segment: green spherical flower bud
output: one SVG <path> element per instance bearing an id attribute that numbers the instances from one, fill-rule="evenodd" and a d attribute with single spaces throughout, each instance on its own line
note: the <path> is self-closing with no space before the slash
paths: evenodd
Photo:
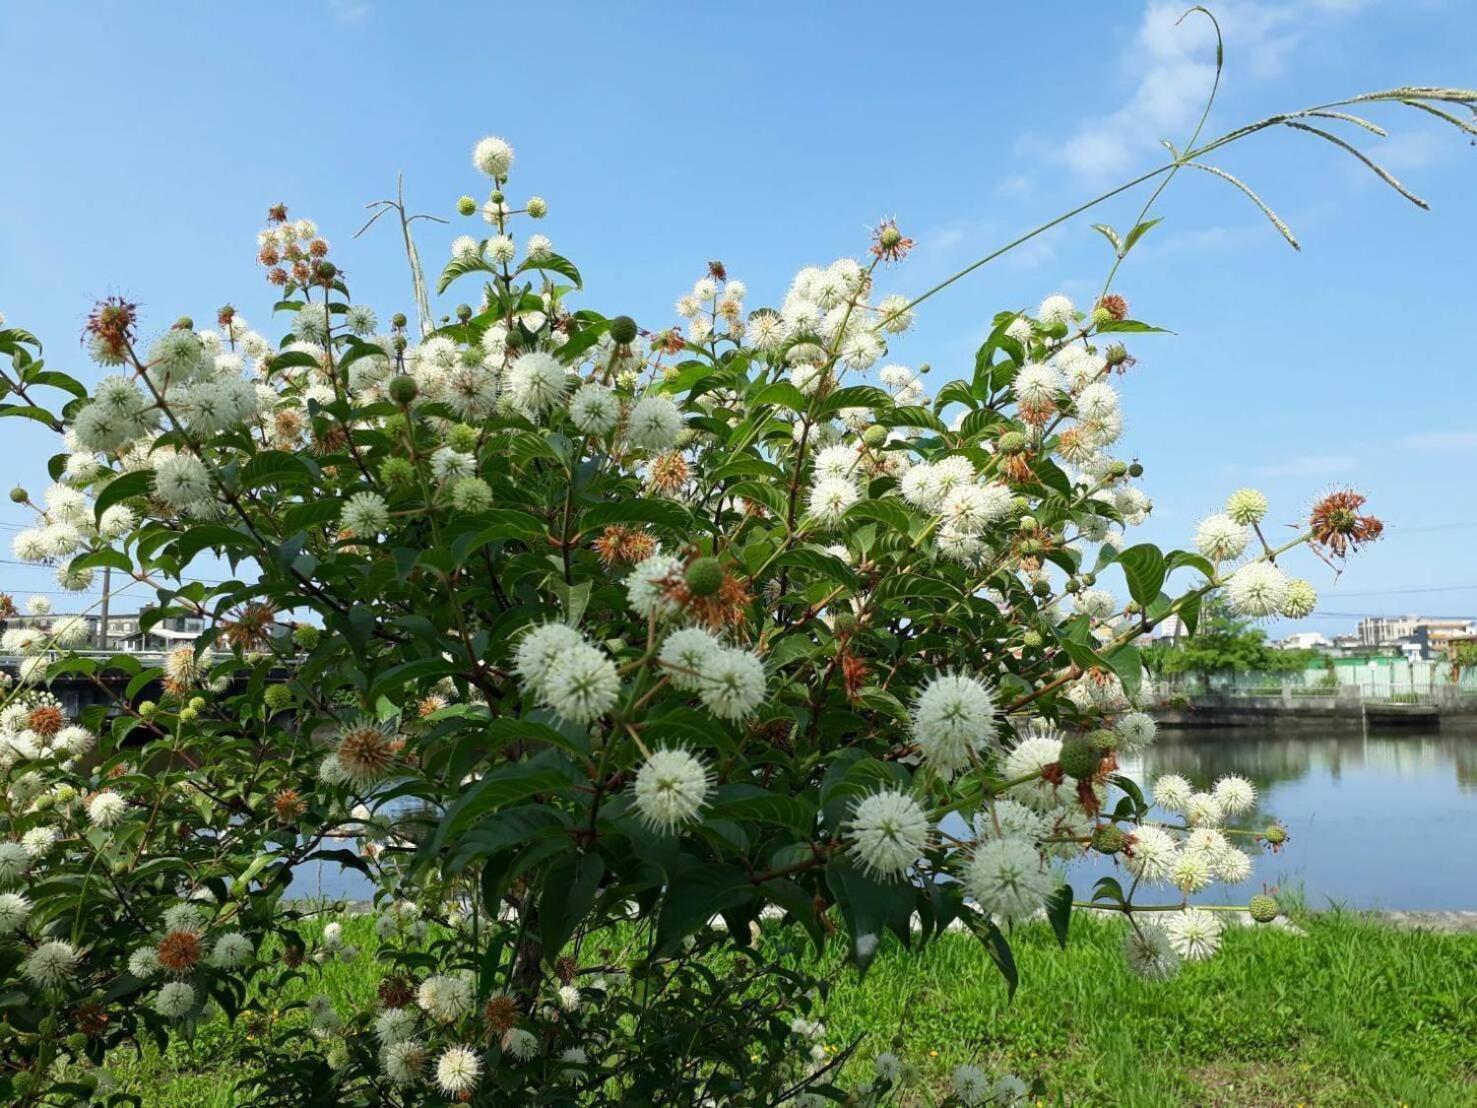
<path id="1" fill-rule="evenodd" d="M 1011 513 L 1017 516 L 1022 516 L 1029 513 L 1030 505 L 1029 497 L 1021 496 L 1016 496 L 1011 499 L 1010 509 Z"/>
<path id="2" fill-rule="evenodd" d="M 34 1071 L 24 1070 L 15 1073 L 11 1080 L 12 1088 L 15 1094 L 21 1097 L 25 1097 L 35 1092 L 39 1084 L 39 1080 Z"/>
<path id="3" fill-rule="evenodd" d="M 317 274 L 320 280 L 329 281 L 333 279 L 338 273 L 336 267 L 333 263 L 326 261 L 321 261 L 317 267 Z"/>
<path id="4" fill-rule="evenodd" d="M 544 218 L 548 212 L 548 205 L 546 199 L 536 196 L 530 198 L 526 206 L 527 213 L 531 218 L 538 219 Z"/>
<path id="5" fill-rule="evenodd" d="M 1317 601 L 1317 593 L 1312 584 L 1304 579 L 1291 579 L 1288 584 L 1286 595 L 1280 612 L 1285 617 L 1297 619 L 1305 618 L 1314 611 Z"/>
<path id="6" fill-rule="evenodd" d="M 473 311 L 470 305 L 464 303 L 457 305 L 455 311 L 456 316 L 459 322 L 465 323 L 472 318 Z"/>
<path id="7" fill-rule="evenodd" d="M 460 512 L 475 513 L 487 510 L 492 504 L 493 496 L 491 488 L 482 478 L 469 476 L 453 481 L 449 491 L 449 500 L 453 507 Z"/>
<path id="8" fill-rule="evenodd" d="M 865 428 L 862 434 L 862 441 L 867 447 L 875 449 L 887 444 L 889 431 L 886 426 L 879 424 L 871 424 Z"/>
<path id="9" fill-rule="evenodd" d="M 1113 321 L 1114 317 L 1111 311 L 1104 307 L 1099 306 L 1093 310 L 1091 318 L 1093 325 L 1101 327 Z"/>
<path id="10" fill-rule="evenodd" d="M 448 431 L 446 437 L 446 444 L 456 451 L 463 453 L 470 453 L 476 449 L 478 437 L 478 431 L 469 425 L 461 424 L 456 424 Z"/>
<path id="11" fill-rule="evenodd" d="M 200 696 L 195 696 L 188 702 L 188 706 L 198 712 L 202 710 L 206 707 L 206 699 Z"/>
<path id="12" fill-rule="evenodd" d="M 1257 489 L 1243 488 L 1232 493 L 1226 502 L 1226 514 L 1235 522 L 1244 526 L 1250 526 L 1258 523 L 1265 517 L 1269 506 L 1267 497 Z"/>
<path id="13" fill-rule="evenodd" d="M 413 402 L 418 393 L 418 385 L 414 378 L 408 375 L 401 374 L 391 378 L 388 387 L 388 392 L 391 399 L 399 405 L 406 406 Z"/>
<path id="14" fill-rule="evenodd" d="M 1085 737 L 1075 736 L 1063 741 L 1058 761 L 1064 774 L 1077 779 L 1086 779 L 1094 777 L 1101 767 L 1102 754 Z"/>
<path id="15" fill-rule="evenodd" d="M 291 691 L 286 685 L 280 684 L 268 685 L 264 692 L 264 701 L 268 708 L 274 711 L 279 711 L 289 706 L 293 699 Z"/>
<path id="16" fill-rule="evenodd" d="M 1120 343 L 1114 343 L 1109 345 L 1104 354 L 1107 365 L 1115 367 L 1127 361 L 1129 356 L 1125 346 Z"/>
<path id="17" fill-rule="evenodd" d="M 1090 571 L 1081 575 L 1081 582 L 1084 587 L 1090 587 L 1096 584 L 1096 575 Z"/>
<path id="18" fill-rule="evenodd" d="M 500 190 L 493 190 L 489 197 L 489 202 L 494 205 L 502 204 L 505 200 L 505 194 Z"/>
<path id="19" fill-rule="evenodd" d="M 80 1032 L 75 1032 L 66 1037 L 66 1044 L 68 1048 L 74 1055 L 79 1056 L 84 1053 L 88 1044 L 88 1036 Z"/>
<path id="20" fill-rule="evenodd" d="M 391 320 L 392 327 L 398 329 L 402 329 L 406 327 L 408 322 L 406 314 L 398 312 L 392 315 Z"/>
<path id="21" fill-rule="evenodd" d="M 414 480 L 415 474 L 414 466 L 407 458 L 395 456 L 385 460 L 380 467 L 380 477 L 387 485 L 396 486 L 408 484 Z"/>
<path id="22" fill-rule="evenodd" d="M 189 724 L 195 722 L 199 716 L 199 710 L 189 706 L 180 709 L 178 713 L 178 717 L 181 723 Z"/>
<path id="23" fill-rule="evenodd" d="M 507 332 L 504 341 L 505 345 L 511 350 L 517 349 L 524 345 L 524 339 L 522 333 L 519 329 L 515 328 Z"/>
<path id="24" fill-rule="evenodd" d="M 1019 544 L 1020 553 L 1022 557 L 1036 557 L 1041 555 L 1045 549 L 1044 543 L 1040 540 L 1035 538 L 1027 538 Z"/>
<path id="25" fill-rule="evenodd" d="M 1119 740 L 1117 735 L 1111 730 L 1104 728 L 1100 728 L 1089 733 L 1087 737 L 1089 744 L 1093 749 L 1105 754 L 1113 751 L 1117 748 Z"/>
<path id="26" fill-rule="evenodd" d="M 1248 905 L 1248 910 L 1253 920 L 1259 923 L 1269 923 L 1276 919 L 1280 913 L 1279 906 L 1273 897 L 1265 895 L 1256 895 L 1251 898 Z"/>
<path id="27" fill-rule="evenodd" d="M 472 216 L 477 210 L 477 203 L 471 196 L 463 195 L 457 201 L 456 208 L 459 214 L 463 216 Z"/>
<path id="28" fill-rule="evenodd" d="M 1115 825 L 1108 824 L 1099 827 L 1093 832 L 1091 847 L 1104 855 L 1115 855 L 1121 852 L 1127 845 L 1127 835 Z"/>
<path id="29" fill-rule="evenodd" d="M 1035 531 L 1039 523 L 1034 516 L 1027 514 L 1021 516 L 1017 522 L 1018 529 L 1022 531 Z"/>
<path id="30" fill-rule="evenodd" d="M 1111 477 L 1121 477 L 1127 474 L 1129 469 L 1128 463 L 1124 461 L 1115 459 L 1108 465 L 1108 471 Z"/>
<path id="31" fill-rule="evenodd" d="M 1081 591 L 1084 587 L 1081 579 L 1075 576 L 1068 578 L 1064 584 L 1064 591 L 1070 594 L 1075 594 Z"/>
<path id="32" fill-rule="evenodd" d="M 316 648 L 321 640 L 321 630 L 316 626 L 309 624 L 298 624 L 293 631 L 293 641 L 299 648 L 310 651 Z"/>
<path id="33" fill-rule="evenodd" d="M 1284 827 L 1279 824 L 1271 824 L 1262 832 L 1262 838 L 1269 844 L 1273 846 L 1279 846 L 1285 843 L 1288 839 L 1288 835 Z"/>
<path id="34" fill-rule="evenodd" d="M 724 571 L 717 558 L 709 556 L 696 558 L 686 569 L 685 580 L 688 589 L 694 596 L 707 597 L 715 595 L 723 585 Z"/>
<path id="35" fill-rule="evenodd" d="M 1026 648 L 1033 649 L 1040 648 L 1043 644 L 1043 638 L 1040 632 L 1033 629 L 1024 632 L 1022 639 L 1023 644 Z M 1038 584 L 1046 584 L 1049 593 L 1049 583 L 1045 582 L 1038 582 Z"/>
<path id="36" fill-rule="evenodd" d="M 837 636 L 845 637 L 855 634 L 860 625 L 856 614 L 851 611 L 840 611 L 833 618 L 833 629 Z"/>
<path id="37" fill-rule="evenodd" d="M 1009 455 L 1019 454 L 1026 449 L 1026 437 L 1023 433 L 1016 431 L 1008 431 L 1000 436 L 998 440 L 998 448 L 1001 453 Z"/>
<path id="38" fill-rule="evenodd" d="M 611 319 L 609 327 L 609 333 L 612 340 L 621 345 L 628 345 L 637 339 L 638 327 L 633 318 L 625 315 L 621 315 Z"/>
<path id="39" fill-rule="evenodd" d="M 1130 477 L 1137 478 L 1141 477 L 1144 472 L 1144 467 L 1139 462 L 1134 462 L 1128 466 L 1128 473 Z"/>
<path id="40" fill-rule="evenodd" d="M 157 714 L 158 708 L 157 704 L 151 700 L 146 700 L 139 704 L 137 710 L 141 719 L 150 720 Z"/>
<path id="41" fill-rule="evenodd" d="M 194 324 L 192 318 L 187 316 L 181 316 L 175 323 L 172 329 L 179 330 L 193 330 Z"/>
<path id="42" fill-rule="evenodd" d="M 29 499 L 27 490 L 20 486 L 15 486 L 10 493 L 10 498 L 13 503 L 24 503 Z"/>
<path id="43" fill-rule="evenodd" d="M 1039 598 L 1045 598 L 1051 594 L 1052 588 L 1050 581 L 1045 579 L 1038 579 L 1033 582 L 1031 588 L 1033 595 Z"/>

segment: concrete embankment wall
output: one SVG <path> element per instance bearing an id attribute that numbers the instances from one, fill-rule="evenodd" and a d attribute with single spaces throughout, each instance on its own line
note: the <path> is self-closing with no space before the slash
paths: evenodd
<path id="1" fill-rule="evenodd" d="M 1153 713 L 1160 724 L 1167 727 L 1207 728 L 1230 727 L 1283 727 L 1316 729 L 1408 726 L 1431 728 L 1477 729 L 1477 704 L 1469 697 L 1433 695 L 1419 703 L 1396 703 L 1363 699 L 1358 686 L 1345 686 L 1332 696 L 1298 696 L 1285 689 L 1281 695 L 1259 696 L 1202 694 L 1159 707 Z"/>

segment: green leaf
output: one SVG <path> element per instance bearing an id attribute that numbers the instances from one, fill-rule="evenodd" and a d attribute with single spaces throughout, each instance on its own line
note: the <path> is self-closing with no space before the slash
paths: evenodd
<path id="1" fill-rule="evenodd" d="M 660 957 L 674 952 L 686 937 L 693 933 L 713 915 L 752 897 L 755 891 L 744 871 L 736 867 L 684 856 L 685 865 L 673 876 L 667 888 L 658 919 L 654 954 Z"/>
<path id="2" fill-rule="evenodd" d="M 835 555 L 808 548 L 801 548 L 788 551 L 776 559 L 773 563 L 775 567 L 793 567 L 805 569 L 818 576 L 854 590 L 860 586 L 854 570 Z"/>
<path id="3" fill-rule="evenodd" d="M 94 503 L 95 518 L 100 521 L 106 509 L 128 498 L 147 495 L 152 489 L 154 471 L 150 469 L 132 471 L 114 478 L 105 485 L 98 494 Z"/>
<path id="4" fill-rule="evenodd" d="M 1019 975 L 1008 941 L 993 921 L 972 911 L 966 918 L 972 931 L 980 940 L 1006 981 L 1008 998 L 1012 1000 L 1019 982 Z"/>
<path id="5" fill-rule="evenodd" d="M 1117 562 L 1122 566 L 1132 598 L 1142 607 L 1148 607 L 1158 595 L 1163 585 L 1168 569 L 1165 558 L 1158 548 L 1151 544 L 1140 544 L 1128 548 L 1118 555 Z"/>
<path id="6" fill-rule="evenodd" d="M 1100 233 L 1109 241 L 1113 248 L 1120 256 L 1123 252 L 1122 242 L 1115 230 L 1111 227 L 1105 224 L 1093 224 L 1092 228 Z"/>
<path id="7" fill-rule="evenodd" d="M 1064 884 L 1059 887 L 1046 899 L 1046 914 L 1061 949 L 1065 950 L 1068 944 L 1070 922 L 1074 893 L 1070 885 Z"/>
<path id="8" fill-rule="evenodd" d="M 549 964 L 556 959 L 575 930 L 588 914 L 605 870 L 604 861 L 597 852 L 563 858 L 546 871 L 539 902 L 539 921 L 542 958 Z"/>
<path id="9" fill-rule="evenodd" d="M 905 883 L 883 883 L 872 879 L 855 866 L 847 856 L 838 854 L 833 856 L 826 868 L 826 881 L 846 922 L 853 958 L 860 974 L 864 974 L 880 949 L 884 930 L 889 929 L 902 936 L 907 936 L 911 918 L 913 895 L 911 887 Z"/>
<path id="10" fill-rule="evenodd" d="M 768 792 L 759 786 L 739 783 L 721 787 L 705 818 L 709 820 L 731 820 L 770 823 L 790 828 L 803 836 L 808 835 L 815 829 L 816 809 L 809 801 L 800 796 Z"/>
<path id="11" fill-rule="evenodd" d="M 438 295 L 444 292 L 453 282 L 466 274 L 476 272 L 497 273 L 496 269 L 480 255 L 476 257 L 460 256 L 452 259 L 444 268 L 438 280 L 437 291 Z"/>
<path id="12" fill-rule="evenodd" d="M 585 511 L 580 520 L 580 531 L 588 532 L 613 524 L 646 523 L 664 527 L 677 532 L 690 533 L 694 527 L 692 516 L 680 504 L 667 500 L 629 498 L 597 505 Z"/>
<path id="13" fill-rule="evenodd" d="M 314 481 L 318 475 L 318 467 L 300 456 L 280 451 L 270 450 L 257 453 L 239 470 L 238 476 L 242 489 L 248 489 L 270 484 L 286 485 L 298 480 Z"/>
<path id="14" fill-rule="evenodd" d="M 582 278 L 577 268 L 567 259 L 556 254 L 552 254 L 537 260 L 531 258 L 524 261 L 514 272 L 520 274 L 530 270 L 553 272 L 573 282 L 576 288 L 583 288 Z M 444 272 L 443 281 L 447 280 Z M 441 287 L 437 292 L 444 291 Z"/>
<path id="15" fill-rule="evenodd" d="M 1111 320 L 1096 327 L 1097 333 L 1175 333 L 1167 329 L 1149 325 L 1135 320 Z"/>
<path id="16" fill-rule="evenodd" d="M 531 760 L 531 762 L 504 764 L 492 771 L 468 789 L 448 810 L 436 832 L 437 847 L 456 836 L 483 814 L 507 807 L 537 794 L 560 792 L 570 785 L 568 774 Z"/>
<path id="17" fill-rule="evenodd" d="M 1128 234 L 1124 243 L 1121 253 L 1125 256 L 1143 236 L 1156 225 L 1162 221 L 1162 217 L 1139 222 Z"/>

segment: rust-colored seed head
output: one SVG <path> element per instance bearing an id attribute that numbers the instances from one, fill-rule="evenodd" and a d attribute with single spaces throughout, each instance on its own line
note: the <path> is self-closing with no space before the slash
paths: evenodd
<path id="1" fill-rule="evenodd" d="M 372 727 L 356 727 L 346 732 L 340 741 L 337 753 L 339 764 L 353 779 L 361 783 L 369 783 L 377 780 L 387 772 L 393 760 L 394 748 L 388 737 L 379 729 Z"/>
<path id="2" fill-rule="evenodd" d="M 555 972 L 563 984 L 569 984 L 575 977 L 578 969 L 576 961 L 567 955 L 558 959 L 555 965 Z"/>
<path id="3" fill-rule="evenodd" d="M 307 808 L 306 802 L 296 789 L 285 788 L 276 795 L 273 800 L 274 811 L 278 820 L 286 825 L 292 823 L 306 812 Z"/>
<path id="4" fill-rule="evenodd" d="M 274 243 L 267 243 L 262 246 L 258 253 L 258 260 L 263 266 L 270 267 L 277 266 L 281 259 L 281 255 Z"/>
<path id="5" fill-rule="evenodd" d="M 290 968 L 295 968 L 299 966 L 303 963 L 305 955 L 304 949 L 300 946 L 294 945 L 287 945 L 283 951 L 283 961 Z"/>
<path id="6" fill-rule="evenodd" d="M 1128 304 L 1125 298 L 1118 294 L 1110 294 L 1100 299 L 1099 306 L 1109 314 L 1113 320 L 1120 321 L 1128 317 Z"/>
<path id="7" fill-rule="evenodd" d="M 288 282 L 288 275 L 285 269 L 278 266 L 269 270 L 267 277 L 268 283 L 275 286 L 285 286 Z"/>
<path id="8" fill-rule="evenodd" d="M 161 966 L 170 972 L 185 973 L 198 964 L 201 956 L 201 939 L 195 932 L 179 930 L 168 933 L 160 942 L 158 948 L 158 959 Z"/>
<path id="9" fill-rule="evenodd" d="M 1359 513 L 1366 501 L 1365 496 L 1349 488 L 1330 493 L 1315 504 L 1311 514 L 1310 525 L 1313 541 L 1329 550 L 1335 556 L 1344 558 L 1350 549 L 1357 550 L 1358 544 L 1377 540 L 1383 532 L 1383 523 L 1372 515 Z"/>
<path id="10" fill-rule="evenodd" d="M 422 698 L 417 704 L 417 713 L 420 718 L 425 718 L 446 707 L 447 703 L 445 698 L 437 694 L 431 694 Z"/>
<path id="11" fill-rule="evenodd" d="M 652 486 L 660 492 L 675 492 L 681 489 L 688 479 L 690 471 L 687 463 L 679 452 L 674 451 L 662 455 L 653 460 L 650 470 L 650 481 Z"/>
<path id="12" fill-rule="evenodd" d="M 55 735 L 65 725 L 65 717 L 60 708 L 54 705 L 42 704 L 32 709 L 27 718 L 27 726 L 39 735 L 46 736 Z"/>
<path id="13" fill-rule="evenodd" d="M 276 224 L 280 224 L 286 222 L 288 215 L 288 209 L 285 203 L 279 203 L 269 208 L 267 219 L 269 223 Z"/>
<path id="14" fill-rule="evenodd" d="M 397 975 L 389 975 L 382 979 L 378 986 L 377 991 L 380 1002 L 386 1008 L 400 1008 L 409 1005 L 414 997 L 414 992 L 409 983 L 406 979 Z"/>
<path id="15" fill-rule="evenodd" d="M 261 650 L 267 645 L 276 614 L 275 608 L 270 604 L 250 603 L 224 622 L 223 628 L 226 639 L 232 646 L 242 650 Z"/>
<path id="16" fill-rule="evenodd" d="M 483 1014 L 485 1023 L 490 1034 L 501 1035 L 516 1026 L 518 1013 L 517 1004 L 513 997 L 505 995 L 495 995 L 486 1002 Z"/>
<path id="17" fill-rule="evenodd" d="M 73 1013 L 73 1022 L 78 1031 L 90 1037 L 97 1037 L 104 1034 L 110 1021 L 110 1016 L 103 1004 L 93 1001 L 89 1001 L 81 1004 Z"/>

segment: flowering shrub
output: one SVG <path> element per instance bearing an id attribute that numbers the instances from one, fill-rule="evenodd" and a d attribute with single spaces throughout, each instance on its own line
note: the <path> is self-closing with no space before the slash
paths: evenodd
<path id="1" fill-rule="evenodd" d="M 1124 422 L 1115 381 L 1135 365 L 1124 341 L 1153 330 L 1110 293 L 1081 310 L 1062 295 L 999 314 L 968 372 L 934 390 L 886 356 L 920 301 L 876 291 L 911 243 L 888 221 L 863 257 L 799 271 L 777 307 L 748 310 L 749 291 L 715 262 L 676 305 L 681 324 L 653 329 L 579 305 L 581 274 L 543 235 L 514 233 L 549 207 L 507 200 L 513 148 L 490 137 L 473 154 L 493 193 L 457 206 L 486 228 L 458 239 L 437 287 L 477 282 L 481 304 L 421 330 L 356 303 L 317 227 L 273 208 L 257 250 L 289 334 L 272 343 L 227 305 L 207 330 L 184 318 L 146 341 L 136 306 L 114 296 L 88 318 L 87 347 L 104 374 L 91 389 L 43 364 L 33 335 L 0 329 L 11 415 L 43 421 L 66 436 L 47 488 L 13 550 L 23 561 L 55 563 L 62 587 L 86 590 L 100 569 L 156 589 L 144 629 L 179 616 L 204 621 L 200 636 L 160 656 L 76 652 L 86 629 L 65 619 L 6 631 L 6 649 L 24 656 L 1 709 L 0 1090 L 19 1105 L 109 1095 L 108 1051 L 189 1032 L 216 1011 L 252 1022 L 241 1089 L 263 1104 L 581 1103 L 760 1104 L 893 1099 L 910 1067 L 878 1043 L 860 1077 L 824 1046 L 824 992 L 802 952 L 839 932 L 863 972 L 891 933 L 906 945 L 962 926 L 977 935 L 1015 990 L 1008 926 L 1044 912 L 1064 944 L 1077 898 L 1065 870 L 1089 852 L 1117 859 L 1084 902 L 1124 914 L 1127 963 L 1156 980 L 1216 951 L 1226 910 L 1276 917 L 1270 897 L 1198 907 L 1191 898 L 1215 881 L 1250 886 L 1254 854 L 1286 833 L 1228 826 L 1256 804 L 1248 781 L 1160 778 L 1149 799 L 1117 766 L 1155 737 L 1137 639 L 1171 617 L 1193 630 L 1204 598 L 1221 586 L 1241 615 L 1307 614 L 1315 594 L 1282 567 L 1295 546 L 1338 557 L 1380 531 L 1352 492 L 1320 501 L 1297 538 L 1274 549 L 1261 534 L 1266 498 L 1244 489 L 1197 528 L 1193 550 L 1164 552 L 1126 536 L 1152 510 L 1136 465 L 1112 456 Z M 326 859 L 372 877 L 382 983 L 368 1007 L 278 1003 L 281 988 L 327 961 L 357 957 L 337 926 L 305 927 L 316 906 L 284 896 L 295 870 Z M 1014 1103 L 1026 1084 L 967 1065 L 953 1074 L 953 1104 Z M 50 689 L 63 679 L 91 682 L 109 697 L 70 720 Z M 1399 89 L 1376 99 L 1450 103 L 1473 94 Z M 1107 232 L 1120 262 L 1150 223 Z M 196 579 L 207 551 L 232 567 L 226 582 Z M 1195 166 L 1216 140 L 1166 167 Z"/>

